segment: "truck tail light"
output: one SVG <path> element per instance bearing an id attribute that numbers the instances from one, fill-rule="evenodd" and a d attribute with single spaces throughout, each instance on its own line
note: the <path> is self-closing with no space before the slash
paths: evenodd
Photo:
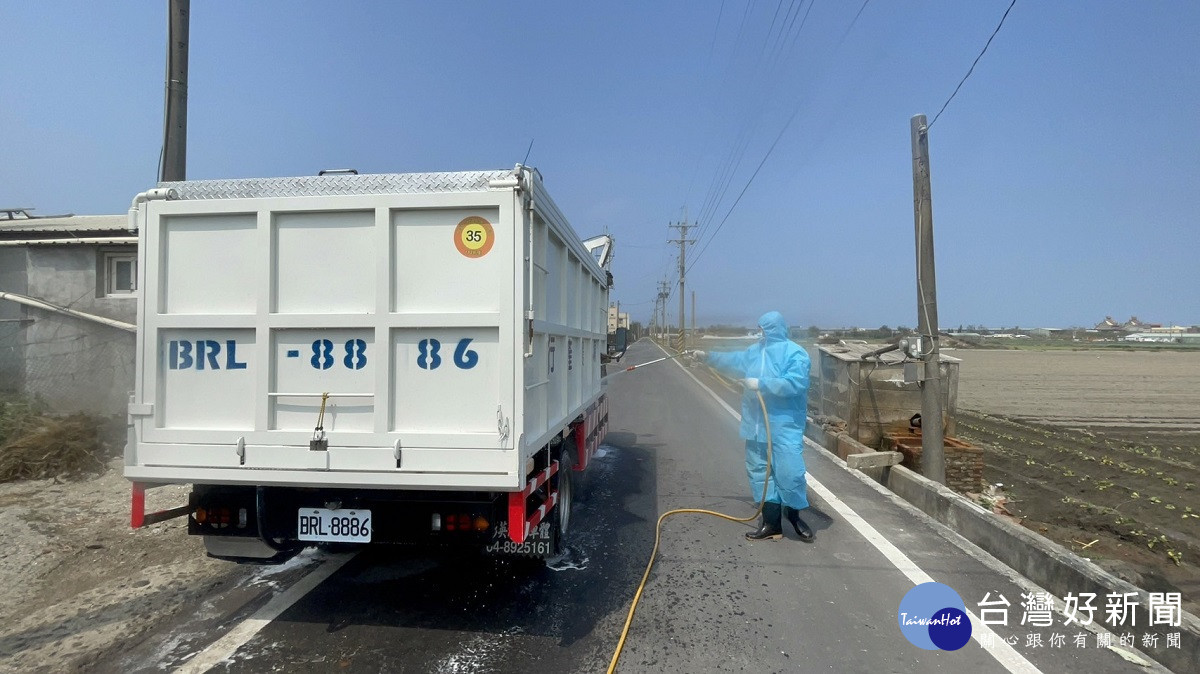
<path id="1" fill-rule="evenodd" d="M 194 517 L 197 522 L 202 524 L 206 522 L 208 513 L 203 507 L 195 509 Z"/>
<path id="2" fill-rule="evenodd" d="M 475 531 L 482 532 L 487 531 L 490 526 L 490 522 L 482 516 L 473 517 L 470 513 L 451 513 L 447 514 L 433 513 L 431 517 L 431 531 L 468 532 Z"/>

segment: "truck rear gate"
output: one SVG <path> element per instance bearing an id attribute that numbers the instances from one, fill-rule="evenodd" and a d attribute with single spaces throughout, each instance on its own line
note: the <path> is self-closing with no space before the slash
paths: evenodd
<path id="1" fill-rule="evenodd" d="M 346 494 L 370 494 L 381 503 L 417 503 L 383 495 L 401 489 L 452 500 L 447 492 L 485 494 L 504 511 L 508 537 L 519 543 L 554 504 L 529 498 L 529 483 L 555 463 L 549 447 L 565 437 L 576 471 L 585 468 L 607 425 L 599 364 L 606 342 L 609 275 L 575 234 L 543 188 L 537 172 L 520 166 L 510 171 L 334 176 L 165 183 L 136 199 L 132 215 L 139 229 L 139 321 L 136 386 L 130 405 L 131 435 L 126 452 L 126 476 L 138 484 L 184 482 L 200 485 L 262 486 L 290 511 L 291 531 L 273 509 L 266 514 L 270 531 L 292 541 L 304 525 L 284 487 L 324 503 L 350 502 Z M 188 526 L 207 535 L 223 535 L 194 520 Z M 376 535 L 400 525 L 377 520 Z"/>

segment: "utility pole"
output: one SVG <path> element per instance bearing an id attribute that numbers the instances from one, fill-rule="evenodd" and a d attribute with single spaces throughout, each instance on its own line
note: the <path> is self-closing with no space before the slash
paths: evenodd
<path id="1" fill-rule="evenodd" d="M 928 134 L 928 126 L 925 115 L 915 115 L 911 120 L 917 287 L 918 293 L 918 342 L 923 363 L 921 418 L 922 438 L 922 466 L 925 477 L 945 485 L 944 443 L 942 422 L 943 416 L 941 392 L 935 269 Z"/>
<path id="2" fill-rule="evenodd" d="M 686 322 L 685 303 L 686 299 L 685 284 L 686 258 L 686 244 L 696 242 L 687 238 L 688 229 L 692 226 L 688 223 L 686 218 L 681 222 L 667 225 L 669 228 L 678 229 L 680 233 L 680 238 L 669 240 L 668 243 L 678 243 L 680 247 L 679 260 L 679 345 L 678 350 L 686 349 Z"/>
<path id="3" fill-rule="evenodd" d="M 166 95 L 164 126 L 163 156 L 160 181 L 181 181 L 186 179 L 187 94 L 190 9 L 190 0 L 169 0 L 169 18 Z"/>
<path id="4" fill-rule="evenodd" d="M 696 333 L 696 329 L 695 322 L 696 318 L 695 299 L 696 295 L 693 289 L 691 296 L 692 303 L 691 310 L 691 331 L 694 338 Z"/>
<path id="5" fill-rule="evenodd" d="M 660 331 L 663 336 L 668 332 L 668 325 L 666 315 L 666 301 L 669 297 L 669 283 L 665 280 L 659 282 L 659 292 L 658 297 L 660 304 L 661 319 L 660 324 Z"/>

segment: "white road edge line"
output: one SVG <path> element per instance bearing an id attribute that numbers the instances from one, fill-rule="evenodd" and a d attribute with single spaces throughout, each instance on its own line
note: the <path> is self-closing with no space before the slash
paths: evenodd
<path id="1" fill-rule="evenodd" d="M 806 475 L 809 486 L 824 500 L 829 504 L 891 563 L 916 585 L 934 580 L 856 512 L 823 485 L 810 472 Z M 1014 674 L 1036 673 L 1041 671 L 979 619 L 974 611 L 968 610 L 967 614 L 972 624 L 972 637 L 1006 669 Z M 742 416 L 731 407 L 676 359 L 674 363 L 733 417 L 740 422 Z M 983 638 L 990 635 L 990 647 Z M 806 444 L 812 442 L 805 437 Z"/>
<path id="2" fill-rule="evenodd" d="M 332 575 L 351 559 L 356 556 L 356 553 L 347 553 L 327 559 L 281 594 L 274 597 L 254 614 L 236 626 L 232 630 L 197 654 L 175 670 L 175 674 L 200 674 L 229 658 L 260 631 L 313 589 Z"/>

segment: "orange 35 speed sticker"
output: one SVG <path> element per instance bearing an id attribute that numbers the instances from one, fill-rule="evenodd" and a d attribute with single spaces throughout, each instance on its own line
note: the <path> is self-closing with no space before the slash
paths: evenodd
<path id="1" fill-rule="evenodd" d="M 480 258 L 487 254 L 492 248 L 494 241 L 494 231 L 492 225 L 486 219 L 476 216 L 471 216 L 462 220 L 455 229 L 454 238 L 455 246 L 462 255 L 472 258 Z"/>

